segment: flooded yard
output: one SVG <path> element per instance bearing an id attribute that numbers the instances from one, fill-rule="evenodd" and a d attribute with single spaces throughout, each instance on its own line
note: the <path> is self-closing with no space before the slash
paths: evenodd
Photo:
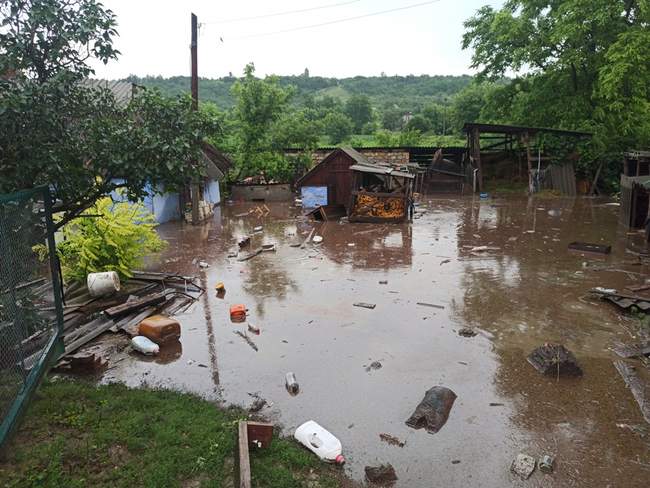
<path id="1" fill-rule="evenodd" d="M 120 381 L 132 386 L 148 385 L 194 392 L 212 400 L 249 407 L 258 395 L 270 404 L 259 413 L 280 425 L 288 436 L 305 420 L 315 420 L 340 438 L 347 461 L 344 469 L 352 479 L 363 480 L 365 465 L 393 464 L 402 487 L 605 486 L 647 487 L 650 476 L 650 441 L 619 425 L 645 425 L 637 405 L 611 362 L 617 357 L 608 349 L 614 341 L 633 342 L 634 320 L 623 316 L 611 305 L 588 296 L 588 290 L 597 286 L 618 289 L 643 282 L 649 270 L 628 250 L 645 251 L 642 236 L 617 228 L 618 208 L 596 199 L 423 199 L 418 207 L 419 217 L 411 224 L 359 224 L 306 221 L 301 210 L 285 204 L 270 205 L 268 216 L 243 215 L 256 204 L 236 204 L 218 208 L 212 221 L 200 228 L 173 222 L 158 228 L 170 247 L 150 264 L 151 269 L 199 276 L 207 292 L 193 308 L 178 317 L 182 324 L 181 348 L 163 352 L 153 361 L 134 354 L 105 372 L 103 382 Z M 446 386 L 458 395 L 445 426 L 435 435 L 408 427 L 405 423 L 428 389 L 436 385 Z M 575 354 L 585 374 L 579 378 L 542 377 L 525 359 L 532 350 L 546 342 L 562 343 Z M 520 451 L 538 458 L 547 453 L 556 457 L 555 473 L 548 475 L 536 471 L 528 481 L 520 481 L 508 468 Z M 244 235 L 252 235 L 252 247 L 274 243 L 277 249 L 242 262 L 229 256 Z M 567 247 L 573 240 L 612 245 L 612 254 L 601 259 L 568 252 Z M 259 336 L 230 321 L 229 307 L 241 303 L 249 308 L 249 322 L 260 328 Z M 284 386 L 286 372 L 295 372 L 301 393 L 291 397 Z M 297 247 L 289 245 L 307 236 L 314 226 L 323 243 Z M 380 438 L 382 433 L 397 437 L 405 446 L 391 445 Z M 462 327 L 476 328 L 477 336 L 465 338 L 457 333 Z M 219 299 L 213 288 L 217 282 L 225 283 L 226 295 Z M 246 333 L 258 350 L 254 350 L 236 331 Z M 353 306 L 359 301 L 377 305 L 374 309 Z M 198 268 L 196 261 L 207 261 L 209 268 Z M 382 368 L 368 367 L 378 361 Z"/>

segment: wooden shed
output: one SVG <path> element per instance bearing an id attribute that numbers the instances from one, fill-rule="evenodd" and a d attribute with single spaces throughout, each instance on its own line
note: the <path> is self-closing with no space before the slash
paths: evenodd
<path id="1" fill-rule="evenodd" d="M 304 208 L 313 208 L 323 205 L 342 205 L 348 208 L 351 200 L 353 178 L 350 167 L 356 164 L 372 165 L 373 163 L 353 148 L 346 147 L 336 149 L 330 153 L 320 162 L 304 175 L 296 181 L 295 186 L 301 190 L 301 196 Z"/>

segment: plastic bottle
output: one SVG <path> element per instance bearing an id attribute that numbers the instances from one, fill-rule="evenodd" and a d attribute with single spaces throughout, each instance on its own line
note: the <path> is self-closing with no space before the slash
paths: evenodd
<path id="1" fill-rule="evenodd" d="M 159 353 L 159 346 L 155 343 L 146 337 L 142 336 L 136 336 L 131 339 L 131 344 L 134 349 L 146 355 L 155 355 Z"/>
<path id="2" fill-rule="evenodd" d="M 342 446 L 340 441 L 333 435 L 314 421 L 311 420 L 306 422 L 297 428 L 294 434 L 295 439 L 312 451 L 321 459 L 327 462 L 339 464 L 345 463 L 345 459 L 342 455 Z"/>
<path id="3" fill-rule="evenodd" d="M 287 391 L 291 394 L 294 395 L 298 394 L 299 390 L 299 385 L 293 372 L 287 372 L 285 378 L 285 382 Z"/>

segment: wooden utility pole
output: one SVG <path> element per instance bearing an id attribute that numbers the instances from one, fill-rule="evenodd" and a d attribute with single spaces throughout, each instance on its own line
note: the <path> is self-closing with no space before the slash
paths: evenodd
<path id="1" fill-rule="evenodd" d="M 198 27 L 197 16 L 192 13 L 191 17 L 191 94 L 193 103 L 192 104 L 193 110 L 198 110 L 198 72 L 197 55 L 198 33 Z M 191 187 L 192 215 L 192 224 L 197 225 L 199 222 L 199 184 L 194 182 Z M 198 163 L 195 159 L 192 163 L 196 169 Z"/>

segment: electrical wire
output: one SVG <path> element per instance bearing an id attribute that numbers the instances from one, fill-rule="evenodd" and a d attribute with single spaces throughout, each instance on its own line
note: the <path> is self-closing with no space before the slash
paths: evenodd
<path id="1" fill-rule="evenodd" d="M 235 18 L 208 22 L 203 22 L 204 25 L 221 24 L 242 22 L 250 20 L 254 20 L 287 15 L 312 11 L 348 5 L 353 3 L 357 3 L 361 0 L 348 0 L 348 1 L 312 7 L 301 9 L 279 12 L 259 15 L 255 16 Z"/>
<path id="2" fill-rule="evenodd" d="M 321 23 L 302 26 L 281 30 L 230 38 L 235 40 L 248 39 L 273 35 L 287 33 L 314 28 L 346 22 L 393 12 L 415 8 L 440 2 L 442 0 L 431 0 L 429 1 L 423 2 L 381 11 L 373 12 L 352 17 L 344 18 Z"/>

